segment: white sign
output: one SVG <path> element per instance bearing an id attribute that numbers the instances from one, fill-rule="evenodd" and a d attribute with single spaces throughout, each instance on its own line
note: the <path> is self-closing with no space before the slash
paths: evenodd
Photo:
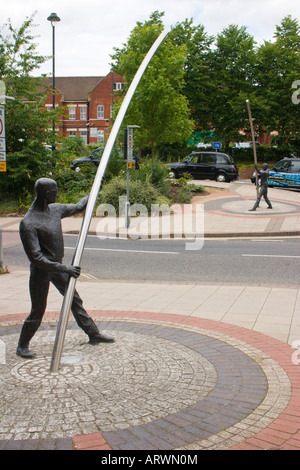
<path id="1" fill-rule="evenodd" d="M 4 105 L 0 105 L 0 138 L 5 138 L 5 110 Z"/>
<path id="2" fill-rule="evenodd" d="M 132 162 L 133 160 L 133 130 L 132 128 L 128 128 L 127 133 L 127 160 L 128 162 Z"/>
<path id="3" fill-rule="evenodd" d="M 0 167 L 0 171 L 6 171 L 6 163 L 2 163 L 2 162 L 6 162 L 6 150 L 5 129 L 5 109 L 4 105 L 0 105 L 0 163 L 1 161 Z"/>

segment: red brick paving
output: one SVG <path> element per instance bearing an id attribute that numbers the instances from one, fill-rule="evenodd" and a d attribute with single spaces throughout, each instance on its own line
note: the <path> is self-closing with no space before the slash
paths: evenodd
<path id="1" fill-rule="evenodd" d="M 228 450 L 263 450 L 261 449 L 300 450 L 300 367 L 292 363 L 292 356 L 293 350 L 291 346 L 280 341 L 257 332 L 233 325 L 200 318 L 181 315 L 146 312 L 118 311 L 108 311 L 93 311 L 89 312 L 93 318 L 120 318 L 154 320 L 154 321 L 176 323 L 210 330 L 236 338 L 259 349 L 275 360 L 286 372 L 290 380 L 292 388 L 292 396 L 288 405 L 278 418 L 267 427 L 254 436 L 231 448 Z M 76 436 L 72 438 L 74 447 L 79 450 L 110 450 L 111 448 L 99 432 L 90 435 Z M 20 321 L 25 319 L 26 315 L 22 314 L 0 316 L 0 322 Z M 44 318 L 59 318 L 59 312 L 47 312 Z"/>

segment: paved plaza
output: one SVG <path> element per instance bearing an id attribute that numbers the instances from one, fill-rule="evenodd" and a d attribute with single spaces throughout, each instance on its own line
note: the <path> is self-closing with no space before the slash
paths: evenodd
<path id="1" fill-rule="evenodd" d="M 136 450 L 161 451 L 182 450 L 187 451 L 210 450 L 300 450 L 300 350 L 300 302 L 299 281 L 292 286 L 215 284 L 197 283 L 102 281 L 82 274 L 76 286 L 88 311 L 101 330 L 114 336 L 115 342 L 111 344 L 89 345 L 86 337 L 70 316 L 59 372 L 50 372 L 50 363 L 62 298 L 51 286 L 44 321 L 31 343 L 37 358 L 26 361 L 15 354 L 20 328 L 30 309 L 28 286 L 29 269 L 15 266 L 1 276 L 0 311 L 0 450 Z M 244 183 L 219 184 L 205 182 L 216 190 L 204 199 L 205 237 L 258 236 L 262 237 L 287 236 L 298 237 L 300 232 L 300 192 L 271 189 L 269 195 L 274 207 L 272 213 L 263 206 L 254 214 L 248 212 L 255 198 L 255 187 Z M 19 218 L 1 218 L 5 262 L 5 248 L 20 243 L 18 236 Z M 64 233 L 78 233 L 82 218 L 71 218 L 64 221 Z M 90 234 L 96 233 L 97 220 L 92 219 Z"/>

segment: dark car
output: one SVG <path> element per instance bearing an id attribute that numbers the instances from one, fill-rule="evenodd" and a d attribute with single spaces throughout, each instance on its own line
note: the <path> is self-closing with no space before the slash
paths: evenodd
<path id="1" fill-rule="evenodd" d="M 209 179 L 221 182 L 229 182 L 238 179 L 239 174 L 238 169 L 233 160 L 229 155 L 218 152 L 193 152 L 185 158 L 182 162 L 174 163 L 169 163 L 168 165 L 171 169 L 170 176 L 172 177 L 179 178 L 185 174 L 190 174 L 195 179 Z"/>
<path id="2" fill-rule="evenodd" d="M 96 148 L 88 157 L 84 157 L 73 160 L 71 164 L 71 169 L 76 171 L 79 172 L 82 164 L 91 163 L 97 167 L 98 167 L 99 164 L 104 150 L 104 148 Z"/>
<path id="3" fill-rule="evenodd" d="M 300 158 L 285 158 L 280 160 L 276 165 L 269 170 L 270 172 L 268 182 L 268 186 L 272 187 L 275 186 L 281 187 L 300 188 Z M 254 172 L 251 178 L 251 182 L 254 183 L 256 182 L 256 172 Z M 259 174 L 258 177 L 259 180 Z"/>

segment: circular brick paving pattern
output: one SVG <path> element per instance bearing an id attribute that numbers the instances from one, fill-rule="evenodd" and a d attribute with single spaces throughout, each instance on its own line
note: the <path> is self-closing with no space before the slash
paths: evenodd
<path id="1" fill-rule="evenodd" d="M 230 215 L 256 217 L 260 215 L 264 217 L 281 216 L 290 216 L 299 214 L 299 205 L 295 202 L 285 202 L 274 200 L 270 197 L 273 208 L 272 210 L 269 209 L 263 197 L 259 206 L 254 213 L 249 211 L 253 206 L 256 200 L 255 196 L 253 199 L 236 197 L 232 196 L 227 198 L 209 201 L 205 203 L 205 209 L 208 211 L 216 211 L 221 213 Z"/>
<path id="2" fill-rule="evenodd" d="M 259 432 L 280 415 L 287 405 L 291 396 L 289 377 L 276 361 L 260 350 L 242 341 L 220 333 L 186 325 L 155 322 L 108 319 L 100 323 L 100 329 L 110 331 L 116 338 L 116 343 L 93 346 L 87 344 L 85 335 L 70 321 L 67 333 L 61 366 L 57 373 L 50 373 L 49 369 L 54 340 L 54 322 L 44 322 L 32 341 L 32 348 L 37 354 L 37 358 L 31 361 L 20 359 L 14 354 L 21 325 L 11 325 L 0 329 L 1 338 L 6 346 L 6 364 L 1 365 L 0 392 L 2 406 L 0 410 L 0 441 L 16 441 L 64 438 L 95 433 L 100 433 L 112 449 L 184 449 L 219 448 L 232 446 Z"/>

